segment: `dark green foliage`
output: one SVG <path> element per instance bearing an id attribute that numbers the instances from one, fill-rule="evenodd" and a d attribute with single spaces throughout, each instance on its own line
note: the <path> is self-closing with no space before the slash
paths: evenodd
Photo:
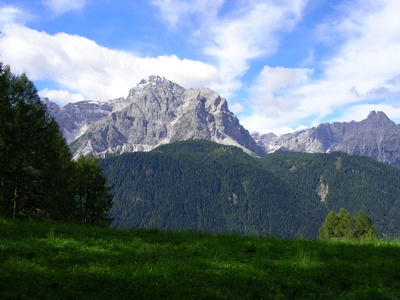
<path id="1" fill-rule="evenodd" d="M 339 221 L 339 219 L 338 215 L 335 211 L 331 210 L 327 216 L 323 225 L 320 229 L 319 231 L 319 235 L 320 239 L 325 240 L 329 240 L 333 239 L 337 237 L 336 229 L 338 225 Z"/>
<path id="2" fill-rule="evenodd" d="M 343 238 L 348 239 L 350 240 L 354 238 L 354 220 L 350 213 L 348 211 L 343 208 L 341 208 L 338 215 L 338 223 L 336 227 L 335 234 L 337 238 Z"/>
<path id="3" fill-rule="evenodd" d="M 261 159 L 264 167 L 294 187 L 302 191 L 307 198 L 319 203 L 320 207 L 323 208 L 323 219 L 331 210 L 338 211 L 343 207 L 352 215 L 356 215 L 361 209 L 373 219 L 377 232 L 384 238 L 395 238 L 400 237 L 400 170 L 365 156 L 353 155 L 337 152 L 326 154 L 311 154 L 288 152 L 282 152 L 267 155 Z"/>
<path id="4" fill-rule="evenodd" d="M 355 220 L 354 234 L 354 238 L 364 240 L 373 240 L 378 238 L 373 222 L 370 216 L 369 216 L 362 210 L 360 210 L 357 215 L 356 222 Z"/>
<path id="5" fill-rule="evenodd" d="M 24 74 L 17 76 L 11 73 L 9 67 L 4 67 L 0 64 L 0 179 L 0 208 L 1 214 L 15 218 L 62 219 L 69 219 L 73 214 L 74 202 L 73 165 L 70 152 L 60 133 L 57 123 L 49 115 L 38 97 L 36 89 L 31 81 Z"/>
<path id="6" fill-rule="evenodd" d="M 106 214 L 111 206 L 112 202 L 106 180 L 101 169 L 94 160 L 81 158 L 75 165 L 71 159 L 71 153 L 61 134 L 57 123 L 49 115 L 37 94 L 37 90 L 25 74 L 18 76 L 12 74 L 9 67 L 4 67 L 0 64 L 0 215 L 15 218 L 28 218 L 83 222 L 94 225 L 104 225 L 110 222 Z"/>
<path id="7" fill-rule="evenodd" d="M 177 233 L 154 230 L 132 230 L 127 232 L 114 229 L 28 221 L 6 220 L 0 218 L 0 290 L 2 299 L 196 299 L 400 299 L 400 242 L 339 242 L 296 240 L 280 240 L 268 237 L 247 237 L 231 235 L 217 235 L 189 233 Z"/>
<path id="8" fill-rule="evenodd" d="M 312 203 L 301 194 L 260 166 L 259 160 L 244 153 L 241 149 L 231 146 L 225 146 L 202 140 L 196 140 L 170 144 L 158 148 L 148 153 L 130 153 L 100 161 L 103 171 L 113 186 L 114 204 L 111 210 L 111 215 L 114 219 L 113 225 L 123 228 L 149 228 L 154 227 L 164 229 L 206 231 L 216 233 L 262 234 L 283 237 L 294 237 L 298 236 L 317 237 L 317 231 L 323 220 L 314 217 Z"/>
<path id="9" fill-rule="evenodd" d="M 111 188 L 107 184 L 107 180 L 104 175 L 101 168 L 97 163 L 96 159 L 93 158 L 80 156 L 76 162 L 77 190 L 76 200 L 78 205 L 77 220 L 86 224 L 101 226 L 111 224 L 112 219 L 108 217 L 108 212 L 112 206 L 113 197 L 110 193 Z"/>
<path id="10" fill-rule="evenodd" d="M 146 228 L 153 227 L 178 230 L 196 230 L 214 232 L 233 232 L 243 234 L 270 234 L 281 237 L 293 237 L 297 236 L 316 237 L 329 211 L 345 208 L 347 212 L 336 230 L 343 236 L 351 235 L 346 230 L 354 220 L 350 217 L 361 210 L 368 212 L 382 236 L 392 238 L 400 235 L 400 170 L 363 156 L 351 156 L 344 153 L 318 154 L 290 153 L 290 152 L 270 154 L 260 159 L 251 157 L 236 147 L 219 145 L 211 142 L 195 140 L 170 144 L 158 148 L 148 153 L 132 153 L 100 161 L 106 175 L 114 187 L 115 204 L 110 212 L 115 219 L 113 224 L 121 228 Z M 351 233 L 357 239 L 357 230 Z"/>
<path id="11" fill-rule="evenodd" d="M 323 240 L 339 239 L 350 240 L 377 240 L 378 236 L 375 230 L 373 222 L 371 218 L 362 210 L 359 211 L 356 220 L 342 207 L 337 215 L 333 210 L 327 216 L 323 225 L 318 232 L 320 233 L 319 238 Z"/>

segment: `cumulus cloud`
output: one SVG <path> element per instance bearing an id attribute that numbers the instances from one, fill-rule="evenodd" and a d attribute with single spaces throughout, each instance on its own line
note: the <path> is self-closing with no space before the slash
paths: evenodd
<path id="1" fill-rule="evenodd" d="M 258 77 L 257 83 L 260 88 L 269 90 L 273 92 L 277 92 L 285 89 L 292 86 L 297 86 L 302 85 L 309 82 L 310 77 L 314 70 L 307 68 L 294 68 L 274 67 L 264 66 Z"/>
<path id="2" fill-rule="evenodd" d="M 70 11 L 78 10 L 82 10 L 84 7 L 87 1 L 85 0 L 43 0 L 42 3 L 49 8 L 50 8 L 51 11 L 57 15 L 60 15 Z"/>
<path id="3" fill-rule="evenodd" d="M 218 80 L 218 73 L 215 67 L 201 62 L 185 59 L 180 59 L 175 56 L 162 56 L 151 58 L 142 58 L 127 52 L 114 50 L 99 46 L 93 41 L 80 36 L 61 33 L 52 35 L 16 25 L 9 25 L 4 28 L 2 37 L 0 39 L 0 59 L 11 66 L 14 73 L 26 72 L 30 79 L 36 81 L 44 80 L 53 81 L 62 90 L 68 90 L 72 93 L 83 95 L 86 99 L 107 100 L 127 95 L 129 89 L 136 85 L 140 80 L 151 75 L 161 75 L 187 88 L 208 86 L 212 82 Z"/>
<path id="4" fill-rule="evenodd" d="M 76 102 L 81 101 L 86 99 L 80 94 L 76 94 L 63 90 L 54 90 L 46 88 L 40 91 L 39 92 L 39 96 L 43 98 L 48 98 L 59 103 L 59 104 L 63 105 L 67 104 L 71 102 Z"/>
<path id="5" fill-rule="evenodd" d="M 234 104 L 229 106 L 230 111 L 231 111 L 236 114 L 245 111 L 245 108 L 242 104 L 238 103 L 234 103 Z"/>
<path id="6" fill-rule="evenodd" d="M 7 24 L 12 24 L 16 23 L 19 24 L 23 24 L 28 20 L 32 18 L 30 15 L 24 12 L 20 9 L 15 7 L 9 6 L 4 6 L 0 8 L 0 28 L 2 28 Z"/>
<path id="7" fill-rule="evenodd" d="M 308 126 L 314 126 L 328 116 L 340 114 L 347 117 L 357 116 L 358 120 L 365 118 L 368 114 L 367 110 L 399 111 L 393 99 L 400 96 L 400 65 L 396 63 L 400 52 L 400 18 L 396 15 L 400 8 L 400 2 L 395 0 L 365 1 L 360 0 L 340 6 L 342 17 L 333 21 L 327 21 L 321 27 L 332 35 L 340 34 L 340 43 L 335 52 L 322 63 L 323 67 L 322 77 L 310 79 L 309 69 L 297 69 L 271 68 L 266 66 L 259 75 L 252 88 L 256 91 L 250 99 L 250 103 L 259 121 L 259 128 L 267 127 L 276 129 L 306 121 Z M 242 123 L 246 126 L 256 128 L 254 116 L 242 119 Z M 393 118 L 400 120 L 400 116 L 393 112 Z M 342 113 L 344 107 L 353 113 Z M 295 79 L 296 84 L 290 86 Z M 292 108 L 287 104 L 292 103 Z"/>
<path id="8" fill-rule="evenodd" d="M 279 117 L 280 113 L 293 111 L 299 107 L 300 103 L 304 96 L 297 89 L 310 81 L 310 78 L 313 73 L 313 69 L 303 68 L 289 68 L 264 66 L 258 77 L 250 90 L 250 97 L 249 102 L 256 114 L 262 113 L 267 117 Z"/>

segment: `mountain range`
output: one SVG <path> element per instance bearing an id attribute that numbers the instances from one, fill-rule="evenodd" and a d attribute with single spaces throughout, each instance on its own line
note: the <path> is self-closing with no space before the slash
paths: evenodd
<path id="1" fill-rule="evenodd" d="M 349 122 L 338 122 L 321 124 L 318 126 L 288 134 L 277 136 L 271 133 L 262 135 L 256 134 L 252 135 L 258 144 L 263 148 L 266 153 L 289 151 L 311 153 L 327 153 L 335 151 L 340 151 L 352 154 L 366 155 L 385 163 L 393 164 L 400 160 L 400 125 L 397 125 L 387 117 L 385 113 L 372 111 L 365 120 L 358 122 L 353 121 Z"/>
<path id="2" fill-rule="evenodd" d="M 312 153 L 328 153 L 334 151 L 341 151 L 351 154 L 367 155 L 381 162 L 392 164 L 400 162 L 400 126 L 391 121 L 383 112 L 372 111 L 365 120 L 360 121 L 325 123 L 318 126 L 279 136 L 272 133 L 264 134 L 254 133 L 250 135 L 233 113 L 229 111 L 226 100 L 210 89 L 185 89 L 172 81 L 156 76 L 151 76 L 129 91 L 127 98 L 120 98 L 102 102 L 91 100 L 77 102 L 61 107 L 48 99 L 43 99 L 51 115 L 55 118 L 72 150 L 75 158 L 81 154 L 102 157 L 119 154 L 126 152 L 149 151 L 161 145 L 189 139 L 204 139 L 227 145 L 233 145 L 241 148 L 247 153 L 261 157 L 269 153 L 285 151 Z"/>
<path id="3" fill-rule="evenodd" d="M 371 215 L 381 236 L 400 237 L 400 201 L 400 170 L 384 164 L 395 164 L 400 162 L 400 126 L 391 121 L 383 112 L 372 111 L 365 120 L 328 123 L 289 134 L 283 135 L 249 133 L 229 109 L 226 100 L 210 89 L 186 89 L 164 78 L 151 76 L 129 91 L 127 98 L 120 98 L 104 102 L 91 100 L 74 103 L 61 107 L 47 99 L 43 99 L 50 113 L 58 123 L 76 158 L 81 154 L 104 158 L 98 161 L 113 188 L 114 204 L 109 214 L 114 218 L 113 226 L 128 229 L 133 227 L 207 231 L 216 233 L 269 234 L 279 237 L 317 237 L 318 229 L 329 211 L 344 208 L 354 216 L 361 209 Z"/>

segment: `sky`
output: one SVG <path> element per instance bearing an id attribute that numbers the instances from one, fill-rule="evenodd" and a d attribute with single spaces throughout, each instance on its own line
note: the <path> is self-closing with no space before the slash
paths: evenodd
<path id="1" fill-rule="evenodd" d="M 366 118 L 371 110 L 384 111 L 396 124 L 400 122 L 400 0 L 134 0 L 0 0 L 0 61 L 10 66 L 14 74 L 25 72 L 34 83 L 41 97 L 47 97 L 61 105 L 82 100 L 108 100 L 127 96 L 130 89 L 151 75 L 162 76 L 187 88 L 211 88 L 227 100 L 229 109 L 237 115 L 241 124 L 251 132 L 282 134 L 328 122 L 359 121 Z"/>

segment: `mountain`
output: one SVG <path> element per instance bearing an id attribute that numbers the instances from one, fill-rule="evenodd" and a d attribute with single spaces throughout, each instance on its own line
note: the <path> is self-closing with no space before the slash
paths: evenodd
<path id="1" fill-rule="evenodd" d="M 270 133 L 262 135 L 255 133 L 251 135 L 239 122 L 237 118 L 228 108 L 226 100 L 210 89 L 186 89 L 164 78 L 151 75 L 147 80 L 143 80 L 134 88 L 130 90 L 127 98 L 120 98 L 104 102 L 99 102 L 94 100 L 71 103 L 61 107 L 45 98 L 43 101 L 47 106 L 50 113 L 57 121 L 75 157 L 81 154 L 101 157 L 135 151 L 148 151 L 164 144 L 191 139 L 205 139 L 222 144 L 238 146 L 247 152 L 260 156 L 270 153 L 285 151 L 312 153 L 328 153 L 334 151 L 341 151 L 351 154 L 366 155 L 384 163 L 400 165 L 400 126 L 391 121 L 383 112 L 372 111 L 365 120 L 360 121 L 325 123 L 315 127 L 280 136 Z"/>
<path id="2" fill-rule="evenodd" d="M 64 137 L 69 144 L 80 136 L 88 129 L 89 125 L 97 121 L 102 118 L 106 117 L 113 111 L 122 109 L 123 107 L 127 105 L 127 101 L 123 98 L 114 99 L 107 102 L 102 102 L 91 100 L 86 100 L 68 104 L 63 107 L 61 107 L 47 98 L 43 98 L 42 101 L 46 106 L 51 116 L 53 116 L 59 125 Z"/>
<path id="3" fill-rule="evenodd" d="M 247 130 L 240 125 L 238 119 L 228 108 L 226 100 L 210 89 L 186 89 L 164 78 L 151 75 L 147 80 L 143 80 L 134 88 L 129 91 L 128 97 L 103 103 L 92 101 L 86 101 L 69 104 L 63 108 L 48 104 L 50 112 L 59 123 L 68 141 L 73 141 L 70 146 L 75 157 L 80 154 L 104 157 L 108 155 L 137 151 L 148 151 L 160 145 L 182 140 L 195 139 L 204 139 L 223 144 L 239 146 L 247 152 L 260 156 L 265 154 L 261 147 L 257 145 Z"/>
<path id="4" fill-rule="evenodd" d="M 286 151 L 313 153 L 328 153 L 334 151 L 342 151 L 351 154 L 367 155 L 379 161 L 390 164 L 395 163 L 400 160 L 400 126 L 391 121 L 383 112 L 378 112 L 372 111 L 365 120 L 358 122 L 339 122 L 320 124 L 319 126 L 279 136 L 270 133 L 262 135 L 254 134 L 252 136 L 263 149 L 267 153 Z"/>
<path id="5" fill-rule="evenodd" d="M 269 154 L 260 159 L 250 156 L 237 147 L 222 145 L 202 140 L 179 142 L 161 146 L 149 152 L 140 152 L 130 153 L 99 160 L 104 172 L 113 188 L 114 204 L 111 210 L 111 215 L 114 219 L 113 225 L 123 229 L 136 228 L 156 228 L 182 231 L 187 230 L 198 230 L 216 233 L 261 234 L 287 238 L 300 237 L 314 238 L 318 236 L 318 231 L 330 210 L 338 211 L 343 207 L 355 217 L 361 208 L 371 216 L 379 233 L 384 237 L 396 238 L 400 236 L 400 170 L 365 156 L 351 155 L 340 152 L 325 154 L 312 154 L 285 152 Z"/>

